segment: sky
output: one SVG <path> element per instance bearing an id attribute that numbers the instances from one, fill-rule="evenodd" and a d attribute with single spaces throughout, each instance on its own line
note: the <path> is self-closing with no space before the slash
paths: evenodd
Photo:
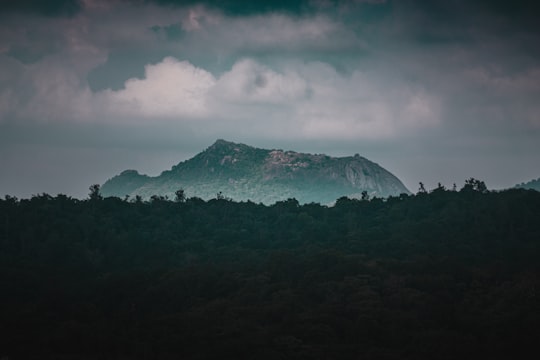
<path id="1" fill-rule="evenodd" d="M 343 156 L 359 154 L 393 172 L 413 193 L 421 182 L 434 189 L 438 182 L 449 187 L 471 177 L 483 180 L 490 189 L 502 189 L 540 177 L 540 25 L 537 18 L 540 8 L 534 1 L 386 0 L 207 1 L 141 0 L 19 0 L 0 3 L 0 196 L 7 194 L 23 198 L 43 193 L 87 197 L 89 185 L 103 182 L 128 168 L 154 176 L 197 154 L 220 138 L 259 147 Z"/>

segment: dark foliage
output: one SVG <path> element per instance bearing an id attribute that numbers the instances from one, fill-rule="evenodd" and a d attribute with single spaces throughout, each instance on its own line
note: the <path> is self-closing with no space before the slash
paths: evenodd
<path id="1" fill-rule="evenodd" d="M 0 200 L 0 358 L 19 359 L 416 359 L 512 358 L 522 351 L 536 349 L 540 332 L 540 192 L 515 189 L 498 193 L 486 191 L 482 182 L 469 180 L 461 191 L 449 191 L 441 186 L 432 191 L 386 199 L 354 200 L 341 197 L 333 208 L 314 204 L 300 205 L 294 198 L 268 207 L 250 202 L 237 203 L 221 197 L 206 202 L 196 198 L 185 198 L 183 191 L 176 201 L 156 196 L 149 202 L 102 198 L 94 187 L 88 200 L 79 201 L 62 195 L 54 197 L 44 194 L 21 200 L 10 197 Z"/>

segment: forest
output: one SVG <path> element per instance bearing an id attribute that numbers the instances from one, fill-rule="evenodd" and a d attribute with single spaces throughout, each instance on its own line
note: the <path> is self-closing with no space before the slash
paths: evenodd
<path id="1" fill-rule="evenodd" d="M 219 195 L 207 202 L 179 191 L 174 201 L 156 195 L 149 201 L 100 196 L 99 186 L 92 186 L 88 199 L 81 200 L 62 195 L 39 194 L 25 200 L 7 196 L 0 201 L 0 359 L 440 359 L 475 359 L 512 358 L 528 351 L 537 352 L 540 335 L 540 192 L 523 189 L 488 191 L 482 181 L 469 179 L 461 189 L 438 188 L 389 198 L 338 199 L 333 207 L 291 199 L 270 205 L 234 201 Z"/>

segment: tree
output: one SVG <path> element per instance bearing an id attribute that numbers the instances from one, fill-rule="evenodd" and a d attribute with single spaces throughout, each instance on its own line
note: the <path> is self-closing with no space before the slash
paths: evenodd
<path id="1" fill-rule="evenodd" d="M 182 203 L 186 201 L 186 197 L 184 189 L 180 189 L 175 192 L 175 202 L 180 202 Z"/>
<path id="2" fill-rule="evenodd" d="M 436 193 L 434 194 L 440 193 L 444 193 L 446 191 L 446 187 L 444 186 L 439 182 L 436 188 L 431 191 L 431 193 Z"/>
<path id="3" fill-rule="evenodd" d="M 368 199 L 369 201 L 369 195 L 367 191 L 365 190 L 361 192 L 361 200 L 367 201 Z"/>
<path id="4" fill-rule="evenodd" d="M 94 184 L 89 187 L 90 192 L 89 195 L 89 199 L 94 201 L 103 199 L 102 198 L 102 196 L 100 193 L 100 185 L 98 184 Z"/>
<path id="5" fill-rule="evenodd" d="M 167 201 L 167 197 L 162 195 L 155 195 L 155 194 L 150 197 L 150 201 L 153 203 L 156 202 L 160 202 Z"/>
<path id="6" fill-rule="evenodd" d="M 219 200 L 224 200 L 229 201 L 232 199 L 230 198 L 225 196 L 222 192 L 223 191 L 219 191 L 216 195 L 216 199 Z"/>
<path id="7" fill-rule="evenodd" d="M 479 180 L 471 177 L 470 179 L 466 180 L 464 185 L 461 190 L 462 191 L 467 192 L 474 191 L 478 192 L 483 193 L 487 192 L 487 187 L 484 181 Z"/>

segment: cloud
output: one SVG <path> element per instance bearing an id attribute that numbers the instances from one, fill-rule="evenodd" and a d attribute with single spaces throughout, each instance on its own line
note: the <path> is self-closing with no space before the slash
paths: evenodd
<path id="1" fill-rule="evenodd" d="M 89 1 L 81 2 L 81 10 L 69 18 L 31 16 L 23 22 L 20 14 L 4 17 L 6 26 L 0 27 L 0 35 L 3 39 L 0 60 L 10 70 L 1 75 L 0 122 L 10 118 L 38 119 L 42 121 L 125 122 L 186 121 L 227 122 L 254 132 L 262 130 L 269 134 L 319 138 L 389 138 L 437 128 L 473 129 L 475 123 L 498 120 L 501 129 L 510 126 L 535 129 L 538 125 L 538 66 L 534 58 L 523 56 L 521 43 L 512 42 L 515 32 L 502 40 L 487 36 L 487 30 L 496 28 L 497 11 L 483 15 L 479 24 L 455 28 L 456 10 L 469 8 L 464 4 L 436 2 L 430 7 L 415 8 L 396 3 L 396 16 L 379 18 L 376 24 L 356 24 L 340 12 L 326 11 L 323 2 L 308 5 L 317 11 L 293 15 L 288 12 L 266 12 L 262 10 L 234 16 L 211 3 L 165 8 L 154 2 L 142 3 Z M 133 51 L 135 74 L 125 73 L 114 81 L 122 86 L 92 88 L 88 80 L 96 70 L 108 64 L 115 54 L 123 54 L 127 69 Z M 426 43 L 420 24 L 427 22 L 434 25 L 426 35 L 435 35 Z M 172 26 L 180 30 L 176 38 L 169 37 L 165 31 Z M 360 1 L 357 6 L 388 6 Z M 471 20 L 466 14 L 460 22 L 469 25 Z M 348 11 L 354 13 L 360 8 L 350 7 Z M 104 72 L 114 79 L 114 71 Z M 508 119 L 515 119 L 512 126 L 507 124 Z"/>
<path id="2" fill-rule="evenodd" d="M 225 73 L 219 78 L 219 82 L 213 91 L 214 98 L 231 103 L 242 104 L 250 104 L 254 103 L 278 105 L 298 101 L 305 98 L 308 90 L 306 81 L 295 72 L 279 73 L 268 68 L 258 63 L 252 59 L 243 59 L 234 64 L 231 70 Z"/>
<path id="3" fill-rule="evenodd" d="M 533 67 L 517 73 L 511 74 L 487 67 L 478 66 L 464 70 L 463 76 L 469 79 L 472 87 L 478 93 L 470 101 L 469 105 L 479 119 L 486 119 L 486 124 L 509 130 L 524 129 L 540 129 L 540 106 L 536 100 L 540 97 L 540 67 Z"/>
<path id="4" fill-rule="evenodd" d="M 19 0 L 17 1 L 5 1 L 0 5 L 0 9 L 4 12 L 25 13 L 38 14 L 48 16 L 70 16 L 76 13 L 81 9 L 80 5 L 82 1 L 76 0 L 50 0 L 46 1 L 36 0 Z"/>
<path id="5" fill-rule="evenodd" d="M 0 36 L 6 39 L 0 59 L 18 74 L 16 78 L 8 74 L 0 76 L 2 99 L 0 103 L 0 121 L 17 117 L 42 121 L 107 122 L 154 122 L 162 120 L 196 123 L 194 119 L 216 124 L 216 129 L 238 125 L 243 131 L 264 132 L 272 136 L 287 136 L 319 138 L 389 138 L 443 127 L 467 130 L 475 123 L 499 117 L 503 129 L 510 114 L 522 128 L 535 127 L 538 122 L 538 110 L 533 100 L 538 93 L 537 72 L 522 59 L 517 45 L 484 38 L 480 46 L 467 42 L 456 45 L 464 35 L 479 36 L 482 23 L 469 32 L 451 26 L 449 21 L 433 27 L 435 34 L 460 34 L 449 42 L 426 43 L 418 40 L 419 26 L 410 25 L 412 20 L 423 22 L 431 15 L 444 16 L 444 9 L 453 11 L 464 6 L 439 4 L 416 11 L 396 3 L 397 16 L 381 18 L 375 26 L 363 27 L 341 18 L 342 14 L 329 12 L 307 12 L 300 16 L 285 12 L 252 12 L 248 15 L 232 16 L 209 3 L 171 8 L 148 3 L 85 1 L 79 12 L 70 18 L 32 17 L 21 22 L 20 15 L 6 17 L 6 26 L 0 27 Z M 137 59 L 137 73 L 114 80 L 122 86 L 91 88 L 88 79 L 95 70 L 108 64 L 112 54 L 129 53 L 137 48 L 135 54 L 151 54 Z M 162 30 L 174 25 L 182 31 L 176 39 L 168 38 Z M 503 65 L 495 74 L 485 63 L 488 58 Z M 22 60 L 25 51 L 34 58 L 29 63 Z M 521 62 L 526 65 L 512 70 L 513 63 Z M 313 9 L 323 9 L 324 5 L 312 3 Z M 125 56 L 126 68 L 131 60 Z"/>
<path id="6" fill-rule="evenodd" d="M 419 87 L 415 88 L 398 81 L 394 82 L 394 87 L 388 88 L 386 84 L 369 74 L 356 71 L 349 76 L 342 75 L 329 65 L 322 63 L 312 63 L 302 71 L 310 77 L 311 98 L 299 106 L 296 116 L 297 120 L 303 124 L 305 134 L 310 137 L 320 138 L 371 139 L 395 137 L 404 133 L 437 125 L 440 119 L 439 111 L 436 96 L 428 95 Z"/>
<path id="7" fill-rule="evenodd" d="M 219 128 L 232 124 L 255 133 L 265 133 L 271 136 L 285 136 L 289 138 L 370 138 L 393 137 L 400 133 L 437 125 L 439 120 L 437 98 L 420 90 L 408 87 L 387 91 L 374 79 L 356 71 L 351 75 L 341 74 L 326 63 L 301 63 L 293 62 L 282 66 L 281 70 L 272 69 L 252 59 L 241 59 L 218 78 L 186 61 L 168 57 L 161 62 L 146 66 L 144 79 L 129 79 L 122 90 L 115 91 L 107 90 L 96 94 L 95 98 L 107 104 L 107 111 L 110 118 L 149 119 L 174 119 L 181 122 L 202 120 Z"/>
<path id="8" fill-rule="evenodd" d="M 180 61 L 171 57 L 167 57 L 161 63 L 145 66 L 145 79 L 130 79 L 125 84 L 125 88 L 118 91 L 106 90 L 100 94 L 108 103 L 111 114 L 119 114 L 125 116 L 131 116 L 153 118 L 168 118 L 199 117 L 207 115 L 206 99 L 209 89 L 213 87 L 216 81 L 212 74 L 202 69 L 196 67 L 186 61 Z"/>

